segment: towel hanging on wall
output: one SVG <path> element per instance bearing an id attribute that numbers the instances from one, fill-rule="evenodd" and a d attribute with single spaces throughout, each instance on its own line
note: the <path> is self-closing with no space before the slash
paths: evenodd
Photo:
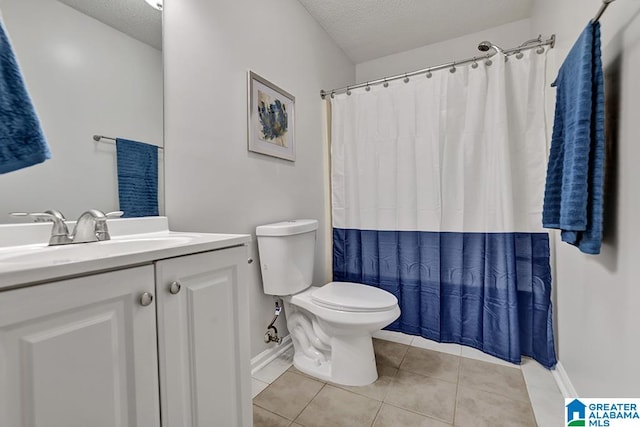
<path id="1" fill-rule="evenodd" d="M 51 158 L 51 153 L 46 141 L 34 108 L 28 93 L 14 53 L 0 15 L 0 174 L 10 172 L 40 163 Z"/>
<path id="2" fill-rule="evenodd" d="M 561 229 L 562 240 L 576 246 L 585 254 L 599 254 L 602 236 L 605 145 L 604 132 L 604 82 L 602 66 L 599 22 L 590 22 L 582 33 L 562 65 L 555 83 L 557 94 L 553 133 L 548 165 L 543 214 L 543 227 Z"/>
<path id="3" fill-rule="evenodd" d="M 159 216 L 158 201 L 158 147 L 154 145 L 118 138 L 116 139 L 117 159 L 118 188 L 120 208 L 124 213 L 123 217 L 128 218 L 132 217 Z"/>

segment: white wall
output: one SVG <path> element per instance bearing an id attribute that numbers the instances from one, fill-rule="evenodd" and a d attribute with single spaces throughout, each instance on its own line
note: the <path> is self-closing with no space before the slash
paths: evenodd
<path id="1" fill-rule="evenodd" d="M 238 1 L 170 0 L 165 2 L 165 65 L 166 207 L 171 229 L 231 233 L 254 233 L 256 225 L 294 218 L 316 218 L 321 221 L 316 250 L 314 284 L 324 284 L 327 278 L 325 251 L 327 240 L 322 230 L 329 225 L 324 213 L 323 104 L 319 96 L 320 90 L 353 83 L 356 68 L 298 2 L 289 0 L 244 0 Z M 296 163 L 247 152 L 247 73 L 250 69 L 296 96 L 296 158 Z M 263 336 L 273 313 L 273 299 L 263 294 L 258 261 L 250 265 L 251 325 L 252 357 L 264 350 Z M 252 257 L 258 260 L 255 239 L 251 246 Z M 285 323 L 280 321 L 276 327 L 286 335 Z"/>
<path id="2" fill-rule="evenodd" d="M 55 0 L 0 0 L 4 21 L 54 158 L 45 163 L 0 176 L 0 223 L 10 222 L 7 211 L 30 211 L 41 212 L 47 209 L 59 209 L 70 219 L 74 219 L 86 209 L 95 208 L 107 211 L 118 210 L 115 145 L 97 144 L 91 139 L 94 134 L 122 137 L 162 145 L 163 137 L 162 53 Z"/>
<path id="3" fill-rule="evenodd" d="M 640 145 L 637 137 L 640 133 L 640 82 L 637 78 L 640 66 L 640 5 L 634 1 L 616 1 L 609 8 L 601 20 L 605 71 L 613 76 L 606 88 L 609 97 L 616 92 L 613 82 L 619 83 L 619 105 L 608 103 L 607 115 L 617 116 L 618 125 L 607 129 L 609 139 L 617 133 L 615 145 L 617 153 L 606 173 L 615 179 L 607 188 L 605 207 L 605 239 L 601 254 L 597 256 L 582 255 L 576 248 L 556 240 L 557 247 L 555 284 L 559 358 L 580 396 L 587 397 L 631 397 L 640 395 L 640 365 L 637 361 L 640 353 L 640 283 L 638 271 L 640 255 L 640 193 L 636 185 L 640 180 Z M 533 4 L 532 29 L 545 33 L 557 33 L 557 46 L 550 56 L 550 79 L 555 78 L 559 66 L 581 31 L 595 14 L 601 4 L 601 0 L 539 0 Z M 555 89 L 549 89 L 552 106 Z M 547 117 L 553 117 L 552 109 Z M 615 63 L 620 65 L 617 73 Z"/>
<path id="4" fill-rule="evenodd" d="M 488 40 L 503 48 L 509 48 L 514 47 L 531 38 L 537 37 L 536 29 L 531 30 L 530 19 L 524 19 L 482 31 L 403 52 L 361 63 L 356 65 L 356 76 L 358 82 L 364 82 L 425 68 L 434 65 L 450 62 L 457 59 L 463 59 L 475 56 L 482 56 L 482 52 L 478 51 L 477 46 L 481 41 Z"/>

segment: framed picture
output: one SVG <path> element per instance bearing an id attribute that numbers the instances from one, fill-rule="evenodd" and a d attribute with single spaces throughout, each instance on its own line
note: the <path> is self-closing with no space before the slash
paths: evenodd
<path id="1" fill-rule="evenodd" d="M 295 97 L 257 74 L 248 71 L 248 150 L 259 153 L 295 162 Z"/>

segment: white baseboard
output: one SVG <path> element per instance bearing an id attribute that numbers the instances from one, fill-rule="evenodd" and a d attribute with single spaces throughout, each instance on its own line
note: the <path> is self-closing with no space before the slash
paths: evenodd
<path id="1" fill-rule="evenodd" d="M 290 335 L 283 337 L 281 344 L 272 346 L 251 359 L 251 374 L 253 375 L 269 363 L 275 359 L 280 355 L 290 349 L 293 344 Z"/>
<path id="2" fill-rule="evenodd" d="M 551 371 L 560 391 L 565 398 L 575 398 L 579 397 L 567 373 L 562 364 L 559 360 L 554 370 Z"/>

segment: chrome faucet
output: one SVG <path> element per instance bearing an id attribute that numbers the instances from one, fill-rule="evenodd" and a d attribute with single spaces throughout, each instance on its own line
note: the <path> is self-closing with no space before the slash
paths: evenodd
<path id="1" fill-rule="evenodd" d="M 11 213 L 12 216 L 28 216 L 34 218 L 36 222 L 47 221 L 53 222 L 52 232 L 49 243 L 50 246 L 80 243 L 85 243 L 110 240 L 110 236 L 107 225 L 107 219 L 112 218 L 119 217 L 123 215 L 122 211 L 111 212 L 106 214 L 94 208 L 83 213 L 77 220 L 73 233 L 69 234 L 68 228 L 65 222 L 65 218 L 59 211 L 53 210 L 49 210 L 43 213 L 29 213 L 19 212 Z"/>
<path id="2" fill-rule="evenodd" d="M 111 212 L 106 214 L 99 210 L 91 209 L 81 214 L 76 223 L 72 236 L 72 243 L 84 243 L 110 240 L 110 236 L 107 225 L 107 219 L 119 217 L 123 215 L 122 211 Z"/>
<path id="3" fill-rule="evenodd" d="M 107 228 L 106 221 L 107 217 L 103 212 L 95 209 L 91 209 L 81 214 L 76 223 L 72 236 L 73 243 L 83 243 L 110 240 L 110 236 Z"/>

